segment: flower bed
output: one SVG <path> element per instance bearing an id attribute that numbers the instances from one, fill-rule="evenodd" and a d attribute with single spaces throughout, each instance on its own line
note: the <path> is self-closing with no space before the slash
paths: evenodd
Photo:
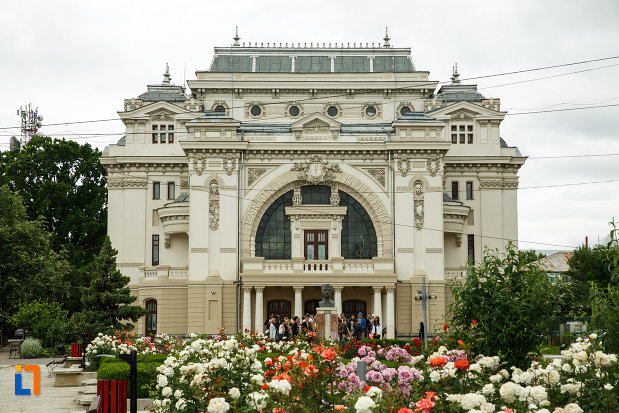
<path id="1" fill-rule="evenodd" d="M 214 413 L 233 412 L 308 412 L 327 411 L 420 413 L 425 412 L 511 412 L 564 413 L 617 411 L 619 406 L 615 389 L 619 372 L 616 356 L 603 353 L 598 346 L 596 335 L 579 341 L 563 352 L 562 359 L 533 361 L 526 370 L 505 366 L 497 356 L 471 355 L 466 353 L 464 345 L 454 349 L 439 346 L 421 355 L 423 348 L 369 342 L 360 344 L 352 359 L 342 358 L 351 351 L 334 343 L 313 344 L 305 340 L 275 343 L 259 336 L 192 338 L 170 349 L 168 357 L 158 369 L 154 407 L 157 412 L 205 412 Z M 357 361 L 364 361 L 368 367 L 364 380 L 360 380 L 357 373 Z"/>

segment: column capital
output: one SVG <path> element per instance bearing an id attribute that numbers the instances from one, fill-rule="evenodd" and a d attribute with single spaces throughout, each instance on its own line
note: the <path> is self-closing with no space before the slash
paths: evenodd
<path id="1" fill-rule="evenodd" d="M 265 287 L 263 286 L 254 286 L 253 288 L 255 289 L 257 293 L 262 293 L 264 291 Z"/>
<path id="2" fill-rule="evenodd" d="M 245 293 L 251 293 L 253 287 L 251 286 L 243 286 L 242 288 Z"/>
<path id="3" fill-rule="evenodd" d="M 388 286 L 384 287 L 386 291 L 389 295 L 389 293 L 394 293 L 396 288 L 395 286 Z"/>
<path id="4" fill-rule="evenodd" d="M 375 294 L 379 293 L 378 294 L 382 293 L 382 291 L 383 287 L 381 286 L 379 287 L 371 287 L 373 291 L 374 295 Z"/>
<path id="5" fill-rule="evenodd" d="M 304 286 L 293 286 L 294 292 L 297 293 L 302 293 L 302 292 L 304 288 Z"/>
<path id="6" fill-rule="evenodd" d="M 333 286 L 334 292 L 340 292 L 342 291 L 344 287 L 339 285 L 335 286 Z"/>

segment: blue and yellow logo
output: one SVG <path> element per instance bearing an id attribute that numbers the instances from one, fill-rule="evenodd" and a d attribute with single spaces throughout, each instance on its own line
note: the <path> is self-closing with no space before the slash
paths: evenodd
<path id="1" fill-rule="evenodd" d="M 38 395 L 40 392 L 40 367 L 37 365 L 15 365 L 15 395 L 31 395 L 31 389 L 27 388 L 23 388 L 22 373 L 22 369 L 27 372 L 31 370 L 34 374 L 34 384 L 33 388 L 32 395 Z"/>

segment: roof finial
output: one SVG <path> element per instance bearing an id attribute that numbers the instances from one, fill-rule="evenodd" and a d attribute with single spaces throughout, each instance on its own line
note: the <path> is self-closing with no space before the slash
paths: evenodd
<path id="1" fill-rule="evenodd" d="M 237 46 L 236 47 L 240 46 L 239 42 L 240 38 L 238 34 L 238 26 L 236 26 L 236 30 L 235 35 L 233 38 L 234 41 L 233 46 Z"/>
<path id="2" fill-rule="evenodd" d="M 452 84 L 456 85 L 461 83 L 460 82 L 459 75 L 457 67 L 457 63 L 455 63 L 453 67 L 453 73 L 451 79 L 452 80 Z"/>
<path id="3" fill-rule="evenodd" d="M 164 75 L 163 74 L 164 78 L 162 84 L 167 85 L 169 85 L 171 82 L 171 77 L 169 73 L 169 66 L 167 62 L 166 65 L 166 69 Z"/>
<path id="4" fill-rule="evenodd" d="M 388 35 L 388 27 L 386 27 L 386 32 L 385 36 L 383 40 L 384 40 L 384 47 L 390 47 L 390 42 L 389 44 L 390 39 Z"/>

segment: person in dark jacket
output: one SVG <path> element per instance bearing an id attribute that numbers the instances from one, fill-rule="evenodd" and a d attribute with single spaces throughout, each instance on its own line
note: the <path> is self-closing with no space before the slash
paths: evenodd
<path id="1" fill-rule="evenodd" d="M 291 338 L 293 339 L 297 337 L 295 336 L 298 336 L 300 328 L 300 320 L 298 316 L 293 317 L 293 321 L 290 328 L 291 334 Z"/>
<path id="2" fill-rule="evenodd" d="M 356 340 L 363 340 L 364 328 L 362 325 L 359 321 L 360 320 L 355 320 L 354 328 L 353 331 L 354 331 L 353 335 Z"/>

